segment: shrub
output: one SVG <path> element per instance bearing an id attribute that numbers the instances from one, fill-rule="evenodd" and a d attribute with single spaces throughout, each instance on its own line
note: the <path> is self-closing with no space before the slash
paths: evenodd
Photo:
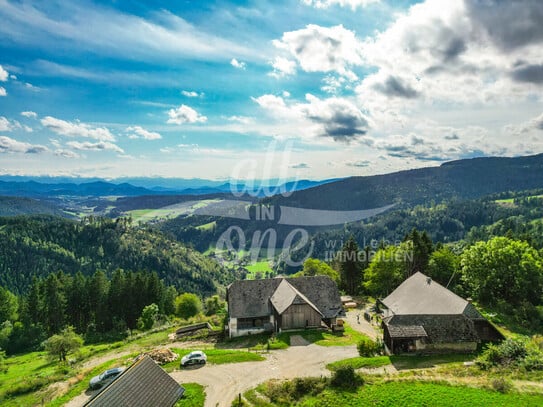
<path id="1" fill-rule="evenodd" d="M 375 342 L 368 338 L 363 338 L 358 344 L 357 346 L 360 356 L 367 357 L 371 357 L 376 355 L 380 353 L 382 348 L 382 347 L 379 343 Z"/>
<path id="2" fill-rule="evenodd" d="M 526 338 L 516 339 L 509 338 L 498 345 L 490 344 L 483 353 L 477 360 L 477 364 L 481 367 L 486 369 L 492 366 L 502 366 L 519 365 L 527 355 L 527 342 Z"/>
<path id="3" fill-rule="evenodd" d="M 492 381 L 492 388 L 497 391 L 501 393 L 506 393 L 510 391 L 513 387 L 512 383 L 509 381 L 503 378 L 497 378 Z"/>
<path id="4" fill-rule="evenodd" d="M 353 389 L 363 384 L 362 378 L 355 373 L 353 367 L 349 366 L 345 366 L 337 369 L 334 373 L 331 380 L 331 385 L 335 387 L 346 389 Z"/>

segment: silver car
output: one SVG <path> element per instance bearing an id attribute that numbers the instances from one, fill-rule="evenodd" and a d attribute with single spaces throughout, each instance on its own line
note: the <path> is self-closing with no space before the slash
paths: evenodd
<path id="1" fill-rule="evenodd" d="M 205 364 L 207 360 L 207 358 L 206 354 L 202 351 L 194 351 L 184 356 L 181 360 L 181 367 L 183 367 L 196 364 Z"/>
<path id="2" fill-rule="evenodd" d="M 97 389 L 114 381 L 120 374 L 124 372 L 125 368 L 122 367 L 110 369 L 105 371 L 99 375 L 94 377 L 90 380 L 89 387 L 92 389 Z"/>

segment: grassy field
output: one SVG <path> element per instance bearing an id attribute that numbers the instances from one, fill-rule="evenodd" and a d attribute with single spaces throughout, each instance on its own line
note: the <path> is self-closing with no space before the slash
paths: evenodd
<path id="1" fill-rule="evenodd" d="M 326 366 L 329 370 L 334 371 L 341 367 L 351 366 L 353 369 L 366 368 L 376 368 L 388 365 L 393 365 L 398 370 L 418 369 L 429 368 L 444 364 L 460 363 L 473 360 L 476 355 L 466 354 L 449 354 L 447 355 L 429 355 L 419 356 L 399 355 L 387 356 L 365 357 L 356 357 L 342 360 L 331 363 Z"/>
<path id="2" fill-rule="evenodd" d="M 541 395 L 533 395 L 512 393 L 504 394 L 491 390 L 461 386 L 452 386 L 440 383 L 427 383 L 412 381 L 408 382 L 386 382 L 362 386 L 356 392 L 342 391 L 328 389 L 318 396 L 307 399 L 298 405 L 312 407 L 341 406 L 345 407 L 369 405 L 374 406 L 449 406 L 453 407 L 472 406 L 542 406 L 543 402 Z"/>
<path id="3" fill-rule="evenodd" d="M 268 272 L 272 272 L 273 271 L 270 265 L 268 260 L 263 260 L 265 261 L 259 261 L 250 265 L 247 265 L 245 268 L 248 270 L 247 279 L 255 279 L 256 277 L 256 273 L 260 273 L 262 277 L 263 278 L 264 278 L 266 273 Z"/>

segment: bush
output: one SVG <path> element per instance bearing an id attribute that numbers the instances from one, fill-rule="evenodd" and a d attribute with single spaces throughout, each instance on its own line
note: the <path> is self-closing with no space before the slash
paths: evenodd
<path id="1" fill-rule="evenodd" d="M 362 378 L 355 373 L 353 367 L 349 366 L 345 366 L 337 369 L 334 373 L 331 380 L 331 385 L 335 387 L 346 389 L 353 389 L 363 384 Z"/>
<path id="2" fill-rule="evenodd" d="M 270 400 L 272 403 L 280 405 L 291 405 L 306 396 L 315 396 L 321 393 L 326 387 L 329 381 L 325 378 L 313 378 L 297 378 L 291 381 L 287 381 L 281 382 L 273 381 L 266 383 L 263 392 Z"/>
<path id="3" fill-rule="evenodd" d="M 382 347 L 379 343 L 375 342 L 368 338 L 363 338 L 358 344 L 357 346 L 360 356 L 365 357 L 371 357 L 376 355 L 380 353 L 382 349 Z"/>
<path id="4" fill-rule="evenodd" d="M 490 344 L 483 353 L 477 360 L 478 365 L 483 368 L 488 368 L 492 366 L 502 366 L 519 365 L 527 355 L 527 350 L 526 348 L 527 342 L 526 338 L 516 339 L 509 338 L 498 345 Z"/>
<path id="5" fill-rule="evenodd" d="M 492 381 L 492 388 L 497 391 L 501 393 L 506 393 L 510 391 L 513 387 L 512 383 L 509 381 L 503 378 L 497 378 Z"/>

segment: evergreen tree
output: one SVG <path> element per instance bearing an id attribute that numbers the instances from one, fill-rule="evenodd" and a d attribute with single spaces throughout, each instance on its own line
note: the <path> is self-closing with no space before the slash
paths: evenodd
<path id="1" fill-rule="evenodd" d="M 46 279 L 44 283 L 43 308 L 43 323 L 50 337 L 51 336 L 61 331 L 65 324 L 65 318 L 66 300 L 64 296 L 64 290 L 56 274 L 50 274 Z"/>
<path id="2" fill-rule="evenodd" d="M 340 271 L 340 287 L 348 294 L 358 294 L 362 281 L 362 264 L 359 257 L 359 248 L 353 236 L 351 235 L 338 254 L 338 259 Z"/>

